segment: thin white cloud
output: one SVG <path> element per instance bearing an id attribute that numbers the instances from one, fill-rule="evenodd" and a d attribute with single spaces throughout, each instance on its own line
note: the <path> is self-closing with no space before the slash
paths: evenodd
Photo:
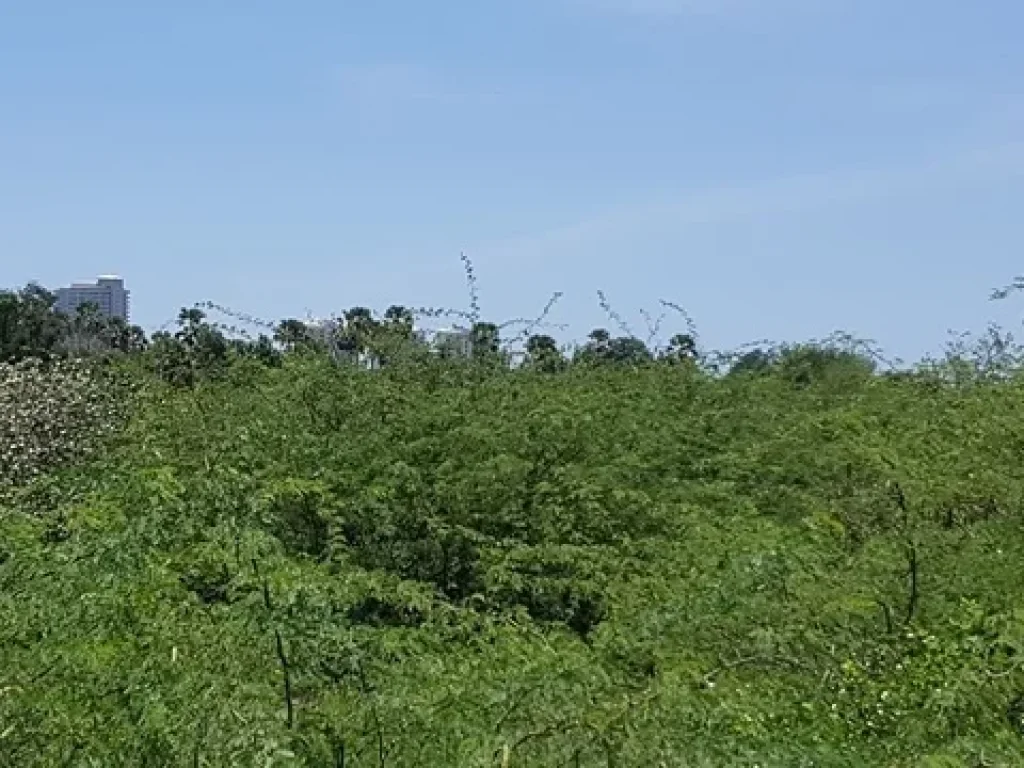
<path id="1" fill-rule="evenodd" d="M 907 166 L 830 171 L 752 182 L 746 184 L 699 190 L 684 194 L 677 199 L 616 208 L 579 222 L 521 239 L 507 241 L 490 250 L 525 252 L 549 252 L 560 247 L 594 244 L 634 232 L 662 231 L 690 226 L 748 221 L 769 216 L 799 215 L 846 206 L 926 195 L 963 186 L 987 183 L 1024 175 L 1024 140 L 992 146 L 970 149 Z"/>

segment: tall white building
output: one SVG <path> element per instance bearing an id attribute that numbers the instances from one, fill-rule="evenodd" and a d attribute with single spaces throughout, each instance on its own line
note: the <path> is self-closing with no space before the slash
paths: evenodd
<path id="1" fill-rule="evenodd" d="M 111 275 L 99 276 L 95 283 L 74 283 L 70 286 L 58 289 L 55 310 L 73 316 L 82 304 L 92 303 L 98 306 L 100 313 L 106 317 L 119 317 L 127 322 L 130 315 L 130 292 L 125 289 L 123 278 Z"/>

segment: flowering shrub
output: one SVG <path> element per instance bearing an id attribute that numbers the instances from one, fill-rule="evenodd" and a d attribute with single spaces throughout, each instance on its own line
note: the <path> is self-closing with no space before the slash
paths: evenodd
<path id="1" fill-rule="evenodd" d="M 30 359 L 14 364 L 0 364 L 0 486 L 24 483 L 57 464 L 87 454 L 100 439 L 114 430 L 120 421 L 123 410 L 116 388 L 87 365 L 74 362 L 45 363 Z"/>

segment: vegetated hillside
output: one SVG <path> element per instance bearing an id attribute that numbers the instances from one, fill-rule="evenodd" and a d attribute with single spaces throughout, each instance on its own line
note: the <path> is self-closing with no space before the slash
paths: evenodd
<path id="1" fill-rule="evenodd" d="M 1024 764 L 1024 601 L 1021 456 L 1024 445 L 1024 381 L 1017 377 L 956 387 L 929 376 L 787 375 L 774 371 L 714 378 L 692 366 L 579 367 L 551 374 L 438 360 L 371 372 L 333 366 L 323 357 L 290 354 L 279 368 L 242 361 L 217 380 L 177 389 L 139 372 L 134 418 L 107 452 L 17 490 L 0 513 L 0 764 L 14 766 L 866 766 L 1015 766 Z"/>

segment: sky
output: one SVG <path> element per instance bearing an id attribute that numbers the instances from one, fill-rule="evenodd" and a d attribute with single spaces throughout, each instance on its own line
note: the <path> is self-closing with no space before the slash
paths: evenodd
<path id="1" fill-rule="evenodd" d="M 657 317 L 662 299 L 687 308 L 707 348 L 728 349 L 756 339 L 800 341 L 842 330 L 878 342 L 889 354 L 912 360 L 940 349 L 950 330 L 982 330 L 991 319 L 1013 328 L 1024 315 L 1022 302 L 992 303 L 988 293 L 1024 271 L 1024 3 L 1014 0 L 384 0 L 373 2 L 236 0 L 141 3 L 134 0 L 0 0 L 0 286 L 17 287 L 31 280 L 53 287 L 111 272 L 124 276 L 132 292 L 133 319 L 151 331 L 173 318 L 179 308 L 208 300 L 264 319 L 329 315 L 354 305 L 469 306 L 460 252 L 474 263 L 483 314 L 498 322 L 537 315 L 556 291 L 564 294 L 549 316 L 559 338 L 583 337 L 593 326 L 615 327 L 598 304 L 599 289 L 639 337 L 648 335 L 642 310 Z M 682 331 L 682 318 L 672 312 L 662 328 Z"/>

